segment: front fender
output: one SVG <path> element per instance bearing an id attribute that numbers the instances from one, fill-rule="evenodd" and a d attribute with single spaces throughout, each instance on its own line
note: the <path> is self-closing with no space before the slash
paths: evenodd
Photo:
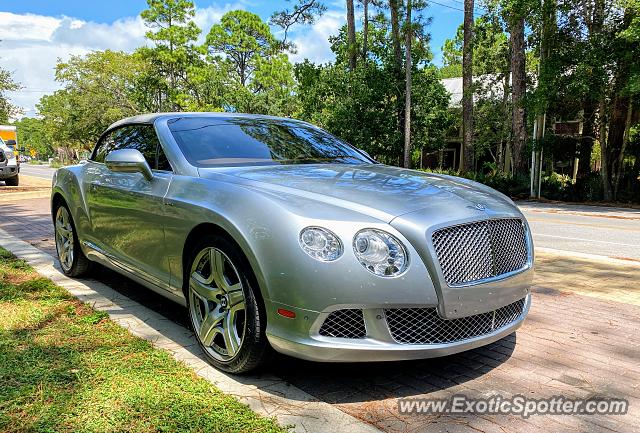
<path id="1" fill-rule="evenodd" d="M 203 223 L 212 223 L 224 229 L 238 243 L 252 266 L 264 299 L 309 310 L 322 311 L 335 304 L 361 304 L 365 298 L 369 304 L 386 305 L 398 300 L 407 305 L 437 305 L 437 298 L 427 270 L 412 245 L 396 230 L 385 222 L 348 209 L 299 197 L 292 198 L 285 193 L 276 194 L 220 180 L 175 176 L 166 198 L 168 202 L 165 233 L 172 275 L 172 288 L 182 290 L 182 259 L 184 243 L 191 230 Z M 371 274 L 356 259 L 351 245 L 355 232 L 368 227 L 389 231 L 404 242 L 410 254 L 410 269 L 402 275 L 394 278 L 381 278 Z M 327 263 L 314 260 L 301 250 L 298 241 L 300 231 L 306 226 L 323 226 L 337 234 L 343 242 L 344 254 L 335 261 Z"/>

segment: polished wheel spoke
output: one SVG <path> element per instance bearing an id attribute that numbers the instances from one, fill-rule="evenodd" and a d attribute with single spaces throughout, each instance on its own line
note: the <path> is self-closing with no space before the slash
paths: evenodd
<path id="1" fill-rule="evenodd" d="M 72 233 L 68 226 L 64 224 L 61 220 L 57 220 L 59 221 L 56 221 L 56 227 L 60 236 L 68 238 Z"/>
<path id="2" fill-rule="evenodd" d="M 206 346 L 210 346 L 212 345 L 216 335 L 217 334 L 223 332 L 219 325 L 223 322 L 225 315 L 223 314 L 214 312 L 210 312 L 210 313 L 206 315 L 200 326 L 199 332 L 202 343 Z"/>
<path id="3" fill-rule="evenodd" d="M 229 307 L 232 308 L 236 306 L 241 305 L 241 309 L 244 309 L 245 296 L 241 288 L 240 290 L 233 291 L 228 293 L 227 296 L 229 303 Z"/>
<path id="4" fill-rule="evenodd" d="M 217 287 L 225 291 L 228 291 L 228 284 L 224 274 L 225 257 L 222 252 L 216 249 L 210 249 L 210 258 L 212 277 Z"/>
<path id="5" fill-rule="evenodd" d="M 236 327 L 234 322 L 235 314 L 230 309 L 225 316 L 225 319 L 223 323 L 223 336 L 226 349 L 229 356 L 233 356 L 237 352 L 239 348 L 241 343 L 241 339 L 237 334 Z"/>
<path id="6" fill-rule="evenodd" d="M 202 276 L 196 272 L 194 272 L 190 280 L 190 286 L 193 291 L 197 293 L 197 295 L 205 300 L 215 301 L 216 303 L 219 299 L 219 297 L 225 293 L 223 291 L 215 287 L 210 286 Z"/>

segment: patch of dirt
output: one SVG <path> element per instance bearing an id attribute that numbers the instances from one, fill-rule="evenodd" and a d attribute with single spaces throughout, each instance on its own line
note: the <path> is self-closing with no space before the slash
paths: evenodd
<path id="1" fill-rule="evenodd" d="M 0 194 L 10 193 L 29 192 L 46 191 L 50 189 L 50 188 L 42 186 L 8 186 L 0 185 Z"/>

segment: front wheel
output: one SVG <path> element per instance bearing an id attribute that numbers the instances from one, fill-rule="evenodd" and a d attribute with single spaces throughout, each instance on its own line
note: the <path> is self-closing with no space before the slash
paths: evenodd
<path id="1" fill-rule="evenodd" d="M 8 186 L 19 186 L 19 175 L 18 175 L 13 176 L 13 177 L 5 179 L 5 185 Z"/>
<path id="2" fill-rule="evenodd" d="M 253 274 L 249 264 L 237 247 L 227 239 L 220 236 L 210 235 L 203 238 L 194 249 L 189 261 L 188 285 L 186 293 L 190 321 L 199 344 L 209 360 L 216 367 L 229 373 L 243 373 L 255 369 L 267 360 L 270 354 L 270 348 L 266 336 L 266 313 L 260 300 L 256 295 Z"/>

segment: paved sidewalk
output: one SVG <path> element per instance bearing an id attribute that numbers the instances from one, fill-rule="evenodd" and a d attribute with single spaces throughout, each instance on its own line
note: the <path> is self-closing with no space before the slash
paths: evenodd
<path id="1" fill-rule="evenodd" d="M 406 362 L 360 364 L 321 364 L 280 357 L 270 369 L 275 375 L 312 396 L 383 430 L 391 432 L 452 431 L 510 432 L 515 431 L 602 431 L 635 432 L 640 421 L 640 306 L 640 265 L 608 262 L 538 252 L 533 304 L 529 318 L 517 333 L 486 347 L 440 359 Z M 403 397 L 441 398 L 461 393 L 471 396 L 487 396 L 498 393 L 505 395 L 521 394 L 539 399 L 561 394 L 572 398 L 601 397 L 627 398 L 630 402 L 629 414 L 621 416 L 533 416 L 525 420 L 514 416 L 402 415 L 397 412 L 397 399 Z M 53 246 L 47 199 L 17 202 L 10 207 L 0 204 L 0 227 L 50 252 Z M 122 294 L 130 296 L 171 320 L 174 332 L 184 332 L 184 310 L 125 279 L 106 273 L 95 276 Z M 338 425 L 336 431 L 345 429 Z"/>

